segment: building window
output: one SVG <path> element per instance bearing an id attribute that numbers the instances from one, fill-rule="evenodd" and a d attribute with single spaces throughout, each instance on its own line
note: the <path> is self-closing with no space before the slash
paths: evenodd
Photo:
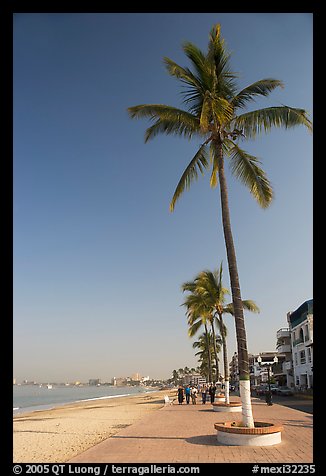
<path id="1" fill-rule="evenodd" d="M 306 359 L 305 352 L 304 350 L 300 352 L 300 364 L 304 364 L 306 363 Z"/>
<path id="2" fill-rule="evenodd" d="M 305 327 L 305 339 L 306 341 L 309 340 L 309 328 L 307 324 Z"/>
<path id="3" fill-rule="evenodd" d="M 308 361 L 310 364 L 312 360 L 311 355 L 311 348 L 309 347 L 307 348 L 308 354 Z"/>

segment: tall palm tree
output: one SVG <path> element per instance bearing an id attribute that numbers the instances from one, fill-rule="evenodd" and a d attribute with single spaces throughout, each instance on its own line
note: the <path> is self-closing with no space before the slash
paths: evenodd
<path id="1" fill-rule="evenodd" d="M 188 333 L 189 337 L 193 337 L 201 326 L 205 326 L 205 331 L 207 334 L 207 324 L 209 324 L 212 332 L 215 363 L 215 381 L 219 381 L 219 368 L 218 361 L 219 363 L 216 332 L 214 325 L 214 316 L 211 311 L 211 308 L 207 305 L 205 296 L 197 292 L 195 281 L 183 283 L 181 287 L 183 292 L 188 291 L 190 294 L 186 297 L 184 302 L 182 305 L 187 308 L 188 326 L 189 324 Z M 210 377 L 210 382 L 213 380 Z"/>
<path id="2" fill-rule="evenodd" d="M 162 104 L 143 104 L 127 108 L 131 118 L 149 118 L 153 123 L 146 131 L 145 142 L 161 133 L 183 136 L 190 139 L 196 136 L 201 140 L 200 146 L 184 172 L 177 186 L 170 205 L 170 210 L 173 211 L 176 203 L 186 188 L 206 169 L 211 169 L 210 184 L 214 188 L 219 182 L 223 227 L 233 302 L 239 363 L 240 392 L 242 403 L 242 424 L 247 427 L 254 427 L 251 404 L 247 341 L 236 254 L 231 227 L 227 184 L 224 167 L 224 157 L 229 159 L 232 174 L 247 186 L 250 192 L 261 207 L 267 208 L 273 199 L 273 190 L 258 158 L 248 153 L 239 146 L 239 140 L 254 139 L 257 134 L 270 131 L 274 127 L 290 128 L 301 125 L 312 131 L 312 124 L 305 110 L 288 106 L 270 107 L 243 112 L 246 107 L 259 96 L 267 96 L 275 89 L 283 86 L 282 81 L 273 78 L 261 79 L 239 91 L 236 84 L 237 74 L 230 70 L 230 57 L 220 33 L 220 25 L 215 25 L 210 32 L 207 54 L 190 42 L 184 42 L 183 49 L 193 68 L 182 67 L 169 58 L 163 58 L 169 74 L 181 81 L 184 88 L 182 92 L 186 110 Z"/>

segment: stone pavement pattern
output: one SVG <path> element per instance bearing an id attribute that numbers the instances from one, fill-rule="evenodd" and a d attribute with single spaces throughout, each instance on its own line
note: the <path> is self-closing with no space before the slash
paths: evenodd
<path id="1" fill-rule="evenodd" d="M 214 412 L 210 403 L 196 405 L 176 404 L 166 406 L 146 416 L 141 420 L 122 430 L 113 436 L 71 459 L 68 463 L 247 463 L 313 463 L 313 415 L 276 404 L 270 406 L 256 398 L 252 398 L 254 420 L 283 424 L 284 429 L 282 435 L 282 442 L 276 445 L 263 447 L 237 446 L 226 446 L 217 442 L 217 432 L 214 428 L 214 422 L 235 421 L 241 420 L 241 413 Z M 232 397 L 232 400 L 239 400 L 239 397 Z"/>

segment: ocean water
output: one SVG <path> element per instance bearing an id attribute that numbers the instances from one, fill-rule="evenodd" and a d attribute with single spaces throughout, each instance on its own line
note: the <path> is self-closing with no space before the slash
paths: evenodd
<path id="1" fill-rule="evenodd" d="M 139 387 L 90 386 L 75 387 L 65 386 L 53 386 L 52 390 L 44 386 L 40 387 L 37 385 L 13 385 L 13 414 L 15 415 L 32 411 L 50 409 L 61 405 L 67 403 L 108 398 L 115 398 L 142 393 L 147 393 L 156 390 Z"/>

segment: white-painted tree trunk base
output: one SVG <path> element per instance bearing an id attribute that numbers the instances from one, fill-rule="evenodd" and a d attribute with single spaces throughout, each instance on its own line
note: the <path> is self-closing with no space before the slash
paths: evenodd
<path id="1" fill-rule="evenodd" d="M 228 404 L 230 402 L 229 391 L 229 380 L 225 380 L 225 402 Z"/>
<path id="2" fill-rule="evenodd" d="M 242 406 L 242 418 L 244 426 L 249 428 L 253 428 L 254 426 L 254 422 L 253 418 L 251 401 L 250 388 L 250 380 L 240 380 L 239 383 L 240 395 Z"/>
<path id="3" fill-rule="evenodd" d="M 217 412 L 242 412 L 242 407 L 240 406 L 222 405 L 213 405 L 213 410 Z"/>
<path id="4" fill-rule="evenodd" d="M 247 435 L 243 434 L 229 433 L 218 430 L 217 433 L 217 441 L 222 444 L 226 445 L 237 446 L 268 446 L 275 445 L 281 443 L 281 432 L 259 435 Z"/>
<path id="5" fill-rule="evenodd" d="M 213 401 L 218 402 L 225 402 L 225 396 L 221 396 L 223 397 L 215 397 L 215 400 Z"/>

